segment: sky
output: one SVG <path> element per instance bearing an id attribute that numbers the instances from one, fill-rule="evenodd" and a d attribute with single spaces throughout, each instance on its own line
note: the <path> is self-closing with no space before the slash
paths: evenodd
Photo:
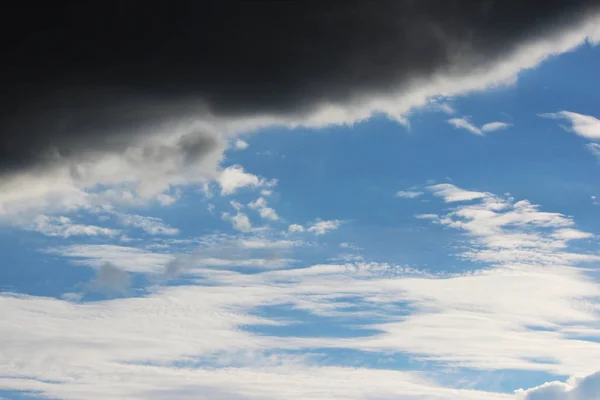
<path id="1" fill-rule="evenodd" d="M 293 2 L 181 3 L 168 9 L 107 1 L 93 11 L 71 4 L 45 9 L 14 8 L 1 17 L 27 20 L 3 70 L 0 156 L 0 399 L 26 399 L 407 400 L 590 400 L 600 398 L 600 81 L 600 14 L 593 1 L 551 2 L 540 6 L 476 0 L 460 2 L 373 1 L 313 6 Z"/>

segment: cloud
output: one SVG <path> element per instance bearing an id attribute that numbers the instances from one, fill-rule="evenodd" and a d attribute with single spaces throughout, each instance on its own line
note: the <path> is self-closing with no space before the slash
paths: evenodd
<path id="1" fill-rule="evenodd" d="M 222 219 L 227 220 L 231 222 L 234 229 L 241 232 L 248 232 L 252 230 L 252 225 L 247 215 L 243 213 L 239 212 L 232 216 L 228 213 L 222 213 Z"/>
<path id="2" fill-rule="evenodd" d="M 320 221 L 316 222 L 306 229 L 309 232 L 313 232 L 317 235 L 322 235 L 328 232 L 333 230 L 338 229 L 342 222 L 338 220 L 328 220 L 326 221 Z"/>
<path id="3" fill-rule="evenodd" d="M 227 6 L 161 9 L 160 15 L 169 15 L 169 23 L 154 23 L 150 17 L 156 10 L 125 5 L 115 12 L 109 2 L 89 13 L 82 7 L 63 9 L 53 17 L 61 28 L 49 36 L 26 31 L 40 40 L 32 44 L 11 46 L 5 57 L 14 62 L 2 64 L 4 81 L 0 156 L 0 217 L 7 220 L 21 213 L 60 213 L 92 206 L 96 203 L 164 201 L 164 192 L 182 185 L 201 184 L 218 177 L 224 151 L 237 134 L 275 126 L 316 128 L 334 124 L 350 124 L 381 114 L 405 123 L 407 114 L 437 98 L 455 96 L 514 82 L 520 70 L 533 68 L 548 57 L 600 39 L 595 2 L 589 1 L 539 7 L 494 1 L 485 7 L 454 3 L 431 6 L 416 2 L 350 3 L 306 5 L 292 1 L 276 7 L 276 17 L 265 21 L 261 6 L 250 6 L 239 15 Z M 24 15 L 11 8 L 3 16 L 18 28 L 37 18 L 49 19 L 48 10 L 31 10 Z M 27 72 L 31 64 L 48 66 L 33 76 Z M 95 25 L 113 27 L 106 34 L 96 35 Z M 204 48 L 202 58 L 188 49 Z M 93 15 L 61 22 L 72 15 Z M 279 31 L 277 40 L 264 32 Z M 370 32 L 356 37 L 346 32 Z M 47 65 L 50 53 L 55 64 Z M 511 30 L 504 29 L 510 17 Z"/>
<path id="4" fill-rule="evenodd" d="M 279 220 L 279 217 L 274 209 L 267 206 L 267 203 L 263 196 L 248 204 L 249 207 L 258 211 L 262 219 L 267 219 L 273 221 Z"/>
<path id="5" fill-rule="evenodd" d="M 99 268 L 106 264 L 117 265 L 122 269 L 129 272 L 146 273 L 154 273 L 161 272 L 164 265 L 173 259 L 173 255 L 152 252 L 147 250 L 131 247 L 112 245 L 87 244 L 85 245 L 74 245 L 48 249 L 48 253 L 59 255 L 71 259 L 74 263 L 92 267 Z"/>
<path id="6" fill-rule="evenodd" d="M 301 243 L 296 241 L 284 240 L 279 240 L 273 241 L 262 238 L 254 238 L 252 239 L 246 239 L 241 242 L 242 246 L 249 249 L 262 249 L 283 248 L 287 248 L 295 246 Z"/>
<path id="7" fill-rule="evenodd" d="M 539 114 L 540 117 L 555 119 L 567 119 L 571 124 L 570 130 L 580 136 L 593 140 L 600 139 L 600 120 L 592 116 L 585 115 L 563 110 L 558 112 Z"/>
<path id="8" fill-rule="evenodd" d="M 482 192 L 477 192 L 464 190 L 454 185 L 450 184 L 438 184 L 427 187 L 429 190 L 433 192 L 434 195 L 438 197 L 442 197 L 446 203 L 453 202 L 469 201 L 472 200 L 482 198 L 487 196 L 487 194 Z"/>
<path id="9" fill-rule="evenodd" d="M 484 132 L 491 132 L 503 129 L 507 129 L 513 125 L 508 123 L 502 122 L 491 122 L 485 124 L 481 127 L 481 131 Z"/>
<path id="10" fill-rule="evenodd" d="M 596 143 L 589 143 L 585 145 L 587 146 L 586 147 L 598 160 L 600 163 L 600 144 Z"/>
<path id="11" fill-rule="evenodd" d="M 272 180 L 268 181 L 250 173 L 245 172 L 242 166 L 238 165 L 234 165 L 226 168 L 220 174 L 217 179 L 217 181 L 221 187 L 221 195 L 229 195 L 234 193 L 239 189 L 245 187 L 252 187 L 254 188 L 262 186 L 272 186 L 277 182 Z"/>
<path id="12" fill-rule="evenodd" d="M 107 236 L 112 237 L 117 235 L 121 232 L 119 230 L 91 225 L 86 225 L 74 223 L 70 218 L 64 216 L 54 217 L 43 215 L 39 215 L 33 219 L 32 223 L 24 226 L 26 229 L 30 229 L 41 233 L 48 236 L 53 236 L 67 238 L 73 236 Z"/>
<path id="13" fill-rule="evenodd" d="M 449 184 L 430 186 L 435 195 L 444 197 L 446 202 L 453 201 L 480 200 L 472 204 L 460 205 L 451 212 L 436 219 L 437 223 L 465 231 L 472 239 L 470 248 L 459 256 L 473 261 L 493 263 L 516 263 L 522 265 L 563 265 L 600 260 L 600 254 L 590 253 L 572 253 L 565 251 L 569 241 L 592 238 L 593 234 L 576 229 L 572 218 L 563 214 L 541 211 L 538 205 L 532 204 L 528 200 L 515 201 L 511 198 L 498 196 L 488 193 L 468 191 Z"/>
<path id="14" fill-rule="evenodd" d="M 144 128 L 169 121 L 177 121 L 203 113 L 215 116 L 281 115 L 313 111 L 321 104 L 343 104 L 368 95 L 385 94 L 391 90 L 411 90 L 415 81 L 433 80 L 443 72 L 465 77 L 503 62 L 522 47 L 581 23 L 584 16 L 596 16 L 596 2 L 583 0 L 572 4 L 533 6 L 500 2 L 483 7 L 477 4 L 420 5 L 409 2 L 343 3 L 330 5 L 308 5 L 292 3 L 270 9 L 274 14 L 267 17 L 263 5 L 247 6 L 239 16 L 231 6 L 162 8 L 123 6 L 116 15 L 110 4 L 95 9 L 93 21 L 78 17 L 87 14 L 88 9 L 71 7 L 53 15 L 46 10 L 31 10 L 26 16 L 12 11 L 6 17 L 16 23 L 42 17 L 55 19 L 59 27 L 50 38 L 28 45 L 14 45 L 6 55 L 11 60 L 10 79 L 5 82 L 5 96 L 13 100 L 4 111 L 7 121 L 2 131 L 16 139 L 10 146 L 3 140 L 1 157 L 3 170 L 41 162 L 40 155 L 82 153 L 99 149 L 109 143 L 126 144 L 130 136 L 143 135 Z M 33 77 L 25 71 L 29 65 L 44 65 L 48 54 L 61 54 L 61 65 L 49 66 Z M 169 16 L 169 23 L 150 23 L 148 17 L 159 12 Z M 95 35 L 95 25 L 112 26 L 111 32 Z M 189 48 L 204 48 L 203 57 L 189 52 Z M 537 22 L 534 29 L 529 22 L 535 15 Z M 114 139 L 106 142 L 99 139 L 108 135 Z M 276 39 L 269 35 L 273 30 L 280 34 Z M 77 71 L 76 77 L 64 71 Z M 355 76 L 350 85 L 347 76 Z M 504 28 L 510 19 L 511 29 Z M 67 15 L 77 16 L 67 21 Z"/>
<path id="15" fill-rule="evenodd" d="M 127 272 L 110 263 L 104 263 L 96 270 L 96 276 L 90 283 L 89 287 L 91 290 L 109 293 L 118 293 L 123 294 L 127 291 L 131 284 L 131 278 Z"/>
<path id="16" fill-rule="evenodd" d="M 234 144 L 236 150 L 244 150 L 248 148 L 249 146 L 249 144 L 243 140 L 239 139 L 237 139 Z"/>
<path id="17" fill-rule="evenodd" d="M 600 371 L 581 379 L 570 379 L 567 383 L 559 382 L 550 382 L 534 388 L 526 390 L 521 389 L 515 392 L 518 400 L 594 400 L 600 398 Z"/>
<path id="18" fill-rule="evenodd" d="M 455 128 L 459 128 L 467 130 L 472 133 L 478 135 L 482 135 L 482 133 L 481 129 L 477 127 L 470 122 L 465 118 L 453 118 L 446 121 Z"/>
<path id="19" fill-rule="evenodd" d="M 417 214 L 415 217 L 419 219 L 434 220 L 439 220 L 439 216 L 436 214 Z"/>
<path id="20" fill-rule="evenodd" d="M 196 397 L 207 391 L 237 398 L 239 393 L 259 398 L 324 399 L 335 397 L 360 400 L 405 396 L 417 400 L 454 398 L 508 400 L 514 395 L 439 387 L 432 379 L 409 371 L 388 371 L 384 365 L 369 368 L 328 365 L 314 354 L 333 349 L 354 350 L 358 360 L 374 360 L 407 353 L 412 360 L 449 367 L 493 371 L 512 370 L 583 376 L 591 373 L 600 355 L 600 343 L 585 338 L 600 338 L 598 311 L 600 287 L 576 264 L 594 254 L 580 253 L 569 247 L 572 240 L 586 239 L 590 235 L 578 230 L 572 217 L 542 210 L 530 202 L 481 192 L 474 192 L 454 186 L 447 196 L 468 193 L 484 193 L 472 203 L 462 203 L 439 215 L 439 223 L 462 234 L 458 254 L 477 260 L 481 254 L 499 254 L 489 259 L 489 268 L 458 273 L 454 269 L 436 274 L 401 265 L 346 260 L 338 264 L 306 264 L 277 256 L 279 251 L 296 248 L 285 237 L 210 235 L 194 240 L 201 244 L 195 253 L 180 256 L 118 246 L 99 245 L 67 246 L 53 252 L 98 269 L 109 262 L 131 272 L 180 274 L 188 271 L 191 277 L 183 285 L 150 287 L 141 297 L 79 303 L 38 296 L 0 294 L 6 322 L 0 325 L 0 339 L 6 348 L 0 368 L 0 386 L 16 390 L 40 390 L 45 396 L 69 399 L 136 398 L 172 398 L 175 389 Z M 255 328 L 267 326 L 316 326 L 315 316 L 323 318 L 333 327 L 353 330 L 350 336 L 333 329 L 326 334 L 302 335 L 260 335 Z M 284 320 L 259 313 L 265 307 L 289 307 L 301 311 Z M 236 272 L 237 267 L 262 268 L 261 272 Z M 117 377 L 128 375 L 126 384 Z M 348 320 L 361 326 L 348 327 Z"/>
<path id="21" fill-rule="evenodd" d="M 304 232 L 305 228 L 302 225 L 298 224 L 292 224 L 288 226 L 288 232 L 292 233 L 299 232 Z"/>
<path id="22" fill-rule="evenodd" d="M 126 226 L 140 229 L 151 235 L 176 235 L 180 232 L 178 229 L 166 225 L 162 219 L 155 217 L 144 216 L 135 214 L 127 214 L 119 213 L 118 216 L 121 223 Z"/>
<path id="23" fill-rule="evenodd" d="M 413 199 L 418 197 L 424 194 L 423 192 L 415 191 L 398 191 L 395 196 L 401 198 L 409 199 Z"/>
<path id="24" fill-rule="evenodd" d="M 455 114 L 457 112 L 456 111 L 450 104 L 438 101 L 437 99 L 432 99 L 429 103 L 429 104 L 428 108 L 435 111 L 440 111 L 445 113 L 449 115 Z"/>
<path id="25" fill-rule="evenodd" d="M 465 117 L 461 118 L 454 118 L 447 120 L 448 123 L 456 128 L 464 129 L 474 134 L 478 135 L 482 135 L 486 133 L 508 128 L 508 127 L 512 126 L 511 124 L 502 122 L 490 122 L 478 127 L 473 124 Z"/>

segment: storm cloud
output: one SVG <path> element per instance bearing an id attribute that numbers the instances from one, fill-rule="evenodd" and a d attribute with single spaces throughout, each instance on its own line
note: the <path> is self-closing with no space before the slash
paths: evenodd
<path id="1" fill-rule="evenodd" d="M 599 11 L 592 0 L 529 2 L 513 0 L 398 0 L 306 2 L 302 1 L 183 1 L 155 4 L 138 1 L 105 0 L 81 2 L 65 1 L 35 8 L 24 5 L 3 7 L 2 20 L 3 63 L 1 67 L 0 174 L 14 172 L 58 160 L 84 158 L 94 152 L 121 151 L 143 136 L 160 134 L 162 127 L 192 119 L 233 119 L 267 116 L 274 118 L 309 114 L 325 104 L 343 105 L 361 99 L 411 90 L 416 83 L 444 73 L 464 76 L 493 64 L 525 44 L 577 25 Z M 208 139 L 191 140 L 194 155 L 209 152 L 215 141 Z"/>

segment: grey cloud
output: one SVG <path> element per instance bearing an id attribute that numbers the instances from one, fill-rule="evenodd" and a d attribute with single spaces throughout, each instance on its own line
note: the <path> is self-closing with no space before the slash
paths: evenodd
<path id="1" fill-rule="evenodd" d="M 558 31 L 597 11 L 595 0 L 528 2 L 517 0 L 394 0 L 305 2 L 301 1 L 183 1 L 164 3 L 107 0 L 94 2 L 61 2 L 52 7 L 6 6 L 0 18 L 4 55 L 0 71 L 0 82 L 3 88 L 0 103 L 0 173 L 48 164 L 59 159 L 86 158 L 91 152 L 126 149 L 136 138 L 161 131 L 161 127 L 190 118 L 210 115 L 222 118 L 267 115 L 276 116 L 309 112 L 322 103 L 344 104 L 358 98 L 409 89 L 414 82 L 448 71 L 467 75 L 476 69 L 496 62 L 522 44 Z M 202 138 L 180 142 L 193 160 L 203 156 L 213 143 Z"/>
<path id="2" fill-rule="evenodd" d="M 105 263 L 97 269 L 95 278 L 91 282 L 89 286 L 90 290 L 111 294 L 117 293 L 122 294 L 126 292 L 131 285 L 131 277 L 127 272 L 110 263 Z"/>

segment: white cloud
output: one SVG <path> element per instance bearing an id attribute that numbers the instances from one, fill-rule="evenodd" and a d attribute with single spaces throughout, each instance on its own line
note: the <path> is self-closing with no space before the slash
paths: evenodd
<path id="1" fill-rule="evenodd" d="M 244 150 L 249 147 L 249 144 L 243 140 L 239 139 L 237 139 L 234 144 L 236 150 Z"/>
<path id="2" fill-rule="evenodd" d="M 249 207 L 258 211 L 261 217 L 261 218 L 270 220 L 275 221 L 279 220 L 279 216 L 273 208 L 268 207 L 267 203 L 263 196 L 248 204 Z"/>
<path id="3" fill-rule="evenodd" d="M 304 232 L 305 228 L 301 225 L 297 224 L 290 224 L 288 228 L 288 232 L 292 233 L 297 232 Z"/>
<path id="4" fill-rule="evenodd" d="M 600 139 L 600 120 L 592 116 L 585 115 L 563 110 L 558 112 L 539 114 L 542 117 L 556 119 L 567 119 L 571 124 L 571 130 L 578 135 L 590 139 Z"/>
<path id="5" fill-rule="evenodd" d="M 228 167 L 221 172 L 217 179 L 218 182 L 221 187 L 221 195 L 229 195 L 234 193 L 239 189 L 245 187 L 258 187 L 264 185 L 264 180 L 250 173 L 245 172 L 242 166 L 238 165 Z"/>
<path id="6" fill-rule="evenodd" d="M 418 219 L 437 220 L 439 220 L 439 216 L 436 214 L 417 214 L 415 217 Z"/>
<path id="7" fill-rule="evenodd" d="M 234 200 L 232 200 L 231 202 L 230 200 L 230 204 L 236 211 L 240 212 L 239 211 L 244 208 L 244 205 Z"/>
<path id="8" fill-rule="evenodd" d="M 421 196 L 425 193 L 418 191 L 398 191 L 395 196 L 400 198 L 413 199 Z"/>
<path id="9" fill-rule="evenodd" d="M 123 225 L 140 229 L 149 234 L 150 235 L 178 235 L 179 229 L 168 226 L 162 219 L 155 217 L 145 216 L 134 214 L 117 213 L 118 218 Z"/>
<path id="10" fill-rule="evenodd" d="M 445 113 L 449 115 L 455 114 L 456 110 L 449 104 L 445 102 L 441 102 L 437 99 L 430 99 L 428 108 L 435 111 L 440 111 Z"/>
<path id="11" fill-rule="evenodd" d="M 72 259 L 75 263 L 98 268 L 106 264 L 112 264 L 128 272 L 147 273 L 151 273 L 162 272 L 164 265 L 173 259 L 173 255 L 168 254 L 156 253 L 137 248 L 113 245 L 89 245 L 75 245 L 56 248 L 46 250 L 50 253 L 57 254 Z"/>
<path id="12" fill-rule="evenodd" d="M 468 118 L 464 117 L 462 118 L 454 118 L 447 120 L 448 123 L 456 128 L 460 129 L 464 129 L 474 134 L 479 135 L 483 135 L 483 133 L 487 133 L 499 130 L 508 128 L 512 126 L 511 124 L 502 122 L 490 122 L 478 127 L 471 123 Z"/>
<path id="13" fill-rule="evenodd" d="M 460 129 L 464 129 L 474 134 L 478 135 L 482 135 L 482 133 L 481 129 L 474 125 L 465 117 L 466 118 L 454 118 L 447 120 L 448 123 L 454 127 Z"/>
<path id="14" fill-rule="evenodd" d="M 543 211 L 525 200 L 515 201 L 487 193 L 474 204 L 464 204 L 440 216 L 441 223 L 467 233 L 469 240 L 459 249 L 465 255 L 487 251 L 502 255 L 503 250 L 530 250 L 528 258 L 496 257 L 489 269 L 462 273 L 433 275 L 402 266 L 371 262 L 348 262 L 245 274 L 223 269 L 240 266 L 277 268 L 291 261 L 251 257 L 252 252 L 292 248 L 290 241 L 276 239 L 216 236 L 203 238 L 198 252 L 186 258 L 195 279 L 207 286 L 153 287 L 142 297 L 78 304 L 43 297 L 0 295 L 5 321 L 0 327 L 0 340 L 6 347 L 0 367 L 0 385 L 14 389 L 37 389 L 48 396 L 68 399 L 121 398 L 181 398 L 179 390 L 188 390 L 192 399 L 211 386 L 207 396 L 255 395 L 259 398 L 324 399 L 335 397 L 360 400 L 406 396 L 418 400 L 457 398 L 466 399 L 512 399 L 513 395 L 443 388 L 412 373 L 362 368 L 325 367 L 309 357 L 316 348 L 352 349 L 369 352 L 374 357 L 401 352 L 417 360 L 441 363 L 449 367 L 497 371 L 509 369 L 580 375 L 591 374 L 600 356 L 600 343 L 582 339 L 582 335 L 599 336 L 598 297 L 600 286 L 576 266 L 578 258 L 568 250 L 570 240 L 585 238 L 568 215 Z M 374 334 L 301 337 L 262 336 L 245 329 L 248 325 L 314 323 L 314 319 L 271 320 L 255 315 L 256 307 L 284 305 L 329 318 L 332 324 L 347 324 L 348 318 L 370 317 L 360 327 L 374 330 Z M 167 265 L 174 256 L 115 246 L 71 246 L 56 252 L 97 267 L 111 260 L 123 270 L 156 273 L 153 264 Z M 300 359 L 285 355 L 286 350 L 300 351 L 307 356 Z M 127 384 L 116 377 L 128 375 Z M 185 366 L 173 369 L 173 363 Z"/>
<path id="15" fill-rule="evenodd" d="M 444 197 L 446 201 L 474 200 L 479 199 L 477 203 L 459 206 L 453 211 L 439 218 L 439 223 L 451 227 L 460 229 L 468 233 L 475 241 L 476 246 L 465 252 L 460 256 L 479 262 L 533 264 L 534 265 L 567 265 L 573 263 L 600 260 L 600 255 L 565 252 L 570 240 L 590 238 L 594 235 L 573 228 L 574 222 L 571 218 L 562 214 L 540 211 L 538 206 L 525 200 L 517 201 L 487 193 L 466 191 L 451 185 L 442 189 L 438 194 Z M 435 185 L 432 190 L 441 190 Z"/>
<path id="16" fill-rule="evenodd" d="M 512 126 L 513 125 L 508 123 L 502 122 L 491 122 L 485 124 L 481 127 L 481 131 L 486 133 L 508 128 Z"/>
<path id="17" fill-rule="evenodd" d="M 78 224 L 73 222 L 70 218 L 64 216 L 54 217 L 43 215 L 39 215 L 33 219 L 32 223 L 24 226 L 28 229 L 36 231 L 48 236 L 54 236 L 66 238 L 73 236 L 107 236 L 111 237 L 120 234 L 119 230 L 91 225 Z"/>
<path id="18" fill-rule="evenodd" d="M 567 383 L 559 382 L 550 382 L 528 390 L 517 390 L 516 395 L 518 400 L 596 400 L 600 398 L 600 372 L 598 372 L 581 379 L 570 379 Z"/>
<path id="19" fill-rule="evenodd" d="M 243 213 L 239 212 L 232 216 L 228 213 L 223 213 L 221 217 L 225 220 L 229 220 L 232 224 L 232 227 L 236 230 L 242 232 L 248 232 L 252 230 L 252 225 L 247 215 Z"/>
<path id="20" fill-rule="evenodd" d="M 333 230 L 338 229 L 342 222 L 338 220 L 328 220 L 326 221 L 320 221 L 316 222 L 307 229 L 309 232 L 313 232 L 318 235 L 322 235 L 328 232 Z"/>
<path id="21" fill-rule="evenodd" d="M 438 184 L 427 187 L 431 191 L 432 191 L 435 196 L 442 197 L 446 203 L 455 202 L 468 201 L 481 198 L 486 197 L 487 194 L 482 192 L 477 192 L 464 190 L 454 185 L 450 184 Z"/>
<path id="22" fill-rule="evenodd" d="M 588 143 L 587 145 L 586 143 L 586 148 L 596 157 L 599 162 L 600 162 L 600 144 L 596 143 Z"/>
<path id="23" fill-rule="evenodd" d="M 273 241 L 262 238 L 255 238 L 251 239 L 246 239 L 241 242 L 242 246 L 249 249 L 262 249 L 285 248 L 289 248 L 300 244 L 300 242 L 287 240 L 277 240 Z"/>

